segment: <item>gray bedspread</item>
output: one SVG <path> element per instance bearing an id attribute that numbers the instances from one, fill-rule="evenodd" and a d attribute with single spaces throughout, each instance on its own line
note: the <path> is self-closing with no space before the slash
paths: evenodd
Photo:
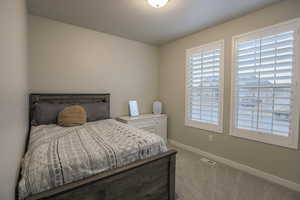
<path id="1" fill-rule="evenodd" d="M 100 121 L 87 123 L 83 126 L 66 128 L 55 125 L 44 125 L 32 127 L 31 132 L 29 147 L 22 163 L 22 176 L 19 185 L 19 198 L 23 199 L 30 195 L 44 191 L 72 182 L 88 177 L 95 174 L 127 165 L 135 161 L 153 156 L 163 152 L 168 151 L 166 145 L 161 137 L 116 121 L 116 120 L 109 119 Z"/>

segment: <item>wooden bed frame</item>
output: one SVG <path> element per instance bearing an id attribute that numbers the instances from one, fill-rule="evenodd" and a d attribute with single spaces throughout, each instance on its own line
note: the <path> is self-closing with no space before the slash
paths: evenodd
<path id="1" fill-rule="evenodd" d="M 27 197 L 26 200 L 35 200 L 39 199 L 56 200 L 141 200 L 175 200 L 175 177 L 176 155 L 177 152 L 173 150 L 168 150 L 170 151 L 142 160 L 138 161 L 124 167 L 97 174 L 82 180 L 71 183 L 43 192 Z M 28 137 L 27 137 L 25 154 L 26 153 L 30 135 L 29 136 L 34 106 L 38 102 L 61 103 L 67 103 L 74 104 L 98 102 L 106 102 L 108 107 L 107 118 L 110 118 L 109 112 L 110 100 L 110 94 L 31 94 L 29 100 L 29 121 L 30 121 Z M 16 200 L 18 199 L 18 183 L 16 189 Z M 21 176 L 20 174 L 19 179 L 20 181 Z"/>

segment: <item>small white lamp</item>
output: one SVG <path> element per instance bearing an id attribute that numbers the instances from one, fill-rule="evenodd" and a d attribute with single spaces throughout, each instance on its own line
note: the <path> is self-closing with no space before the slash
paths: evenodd
<path id="1" fill-rule="evenodd" d="M 153 104 L 153 113 L 156 115 L 160 115 L 162 112 L 162 103 L 159 101 L 155 101 Z"/>

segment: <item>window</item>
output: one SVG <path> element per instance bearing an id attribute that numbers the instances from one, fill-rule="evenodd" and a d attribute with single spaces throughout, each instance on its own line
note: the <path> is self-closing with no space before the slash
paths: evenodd
<path id="1" fill-rule="evenodd" d="M 299 88 L 297 84 L 299 77 L 299 23 L 298 19 L 253 32 L 234 37 L 233 40 L 233 60 L 232 83 L 232 98 L 231 135 L 287 147 L 297 148 L 298 143 L 299 105 Z"/>
<path id="2" fill-rule="evenodd" d="M 224 71 L 223 67 L 224 63 L 224 41 L 219 41 L 185 51 L 186 53 L 186 118 L 185 122 L 186 126 L 189 126 L 217 132 L 223 132 L 223 87 L 224 79 L 223 77 Z"/>

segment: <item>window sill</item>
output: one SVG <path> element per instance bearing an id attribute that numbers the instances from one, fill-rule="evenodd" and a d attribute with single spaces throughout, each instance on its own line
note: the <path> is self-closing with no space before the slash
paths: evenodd
<path id="1" fill-rule="evenodd" d="M 231 129 L 230 134 L 232 136 L 259 142 L 274 145 L 289 148 L 298 150 L 298 138 L 294 138 L 291 136 L 286 137 L 284 136 L 274 135 L 263 133 L 261 133 L 249 130 L 234 128 L 235 129 Z"/>
<path id="2" fill-rule="evenodd" d="M 218 133 L 223 133 L 223 129 L 222 126 L 215 125 L 206 123 L 198 122 L 199 121 L 186 120 L 185 122 L 185 126 L 189 127 L 196 128 L 204 130 L 213 132 Z"/>

